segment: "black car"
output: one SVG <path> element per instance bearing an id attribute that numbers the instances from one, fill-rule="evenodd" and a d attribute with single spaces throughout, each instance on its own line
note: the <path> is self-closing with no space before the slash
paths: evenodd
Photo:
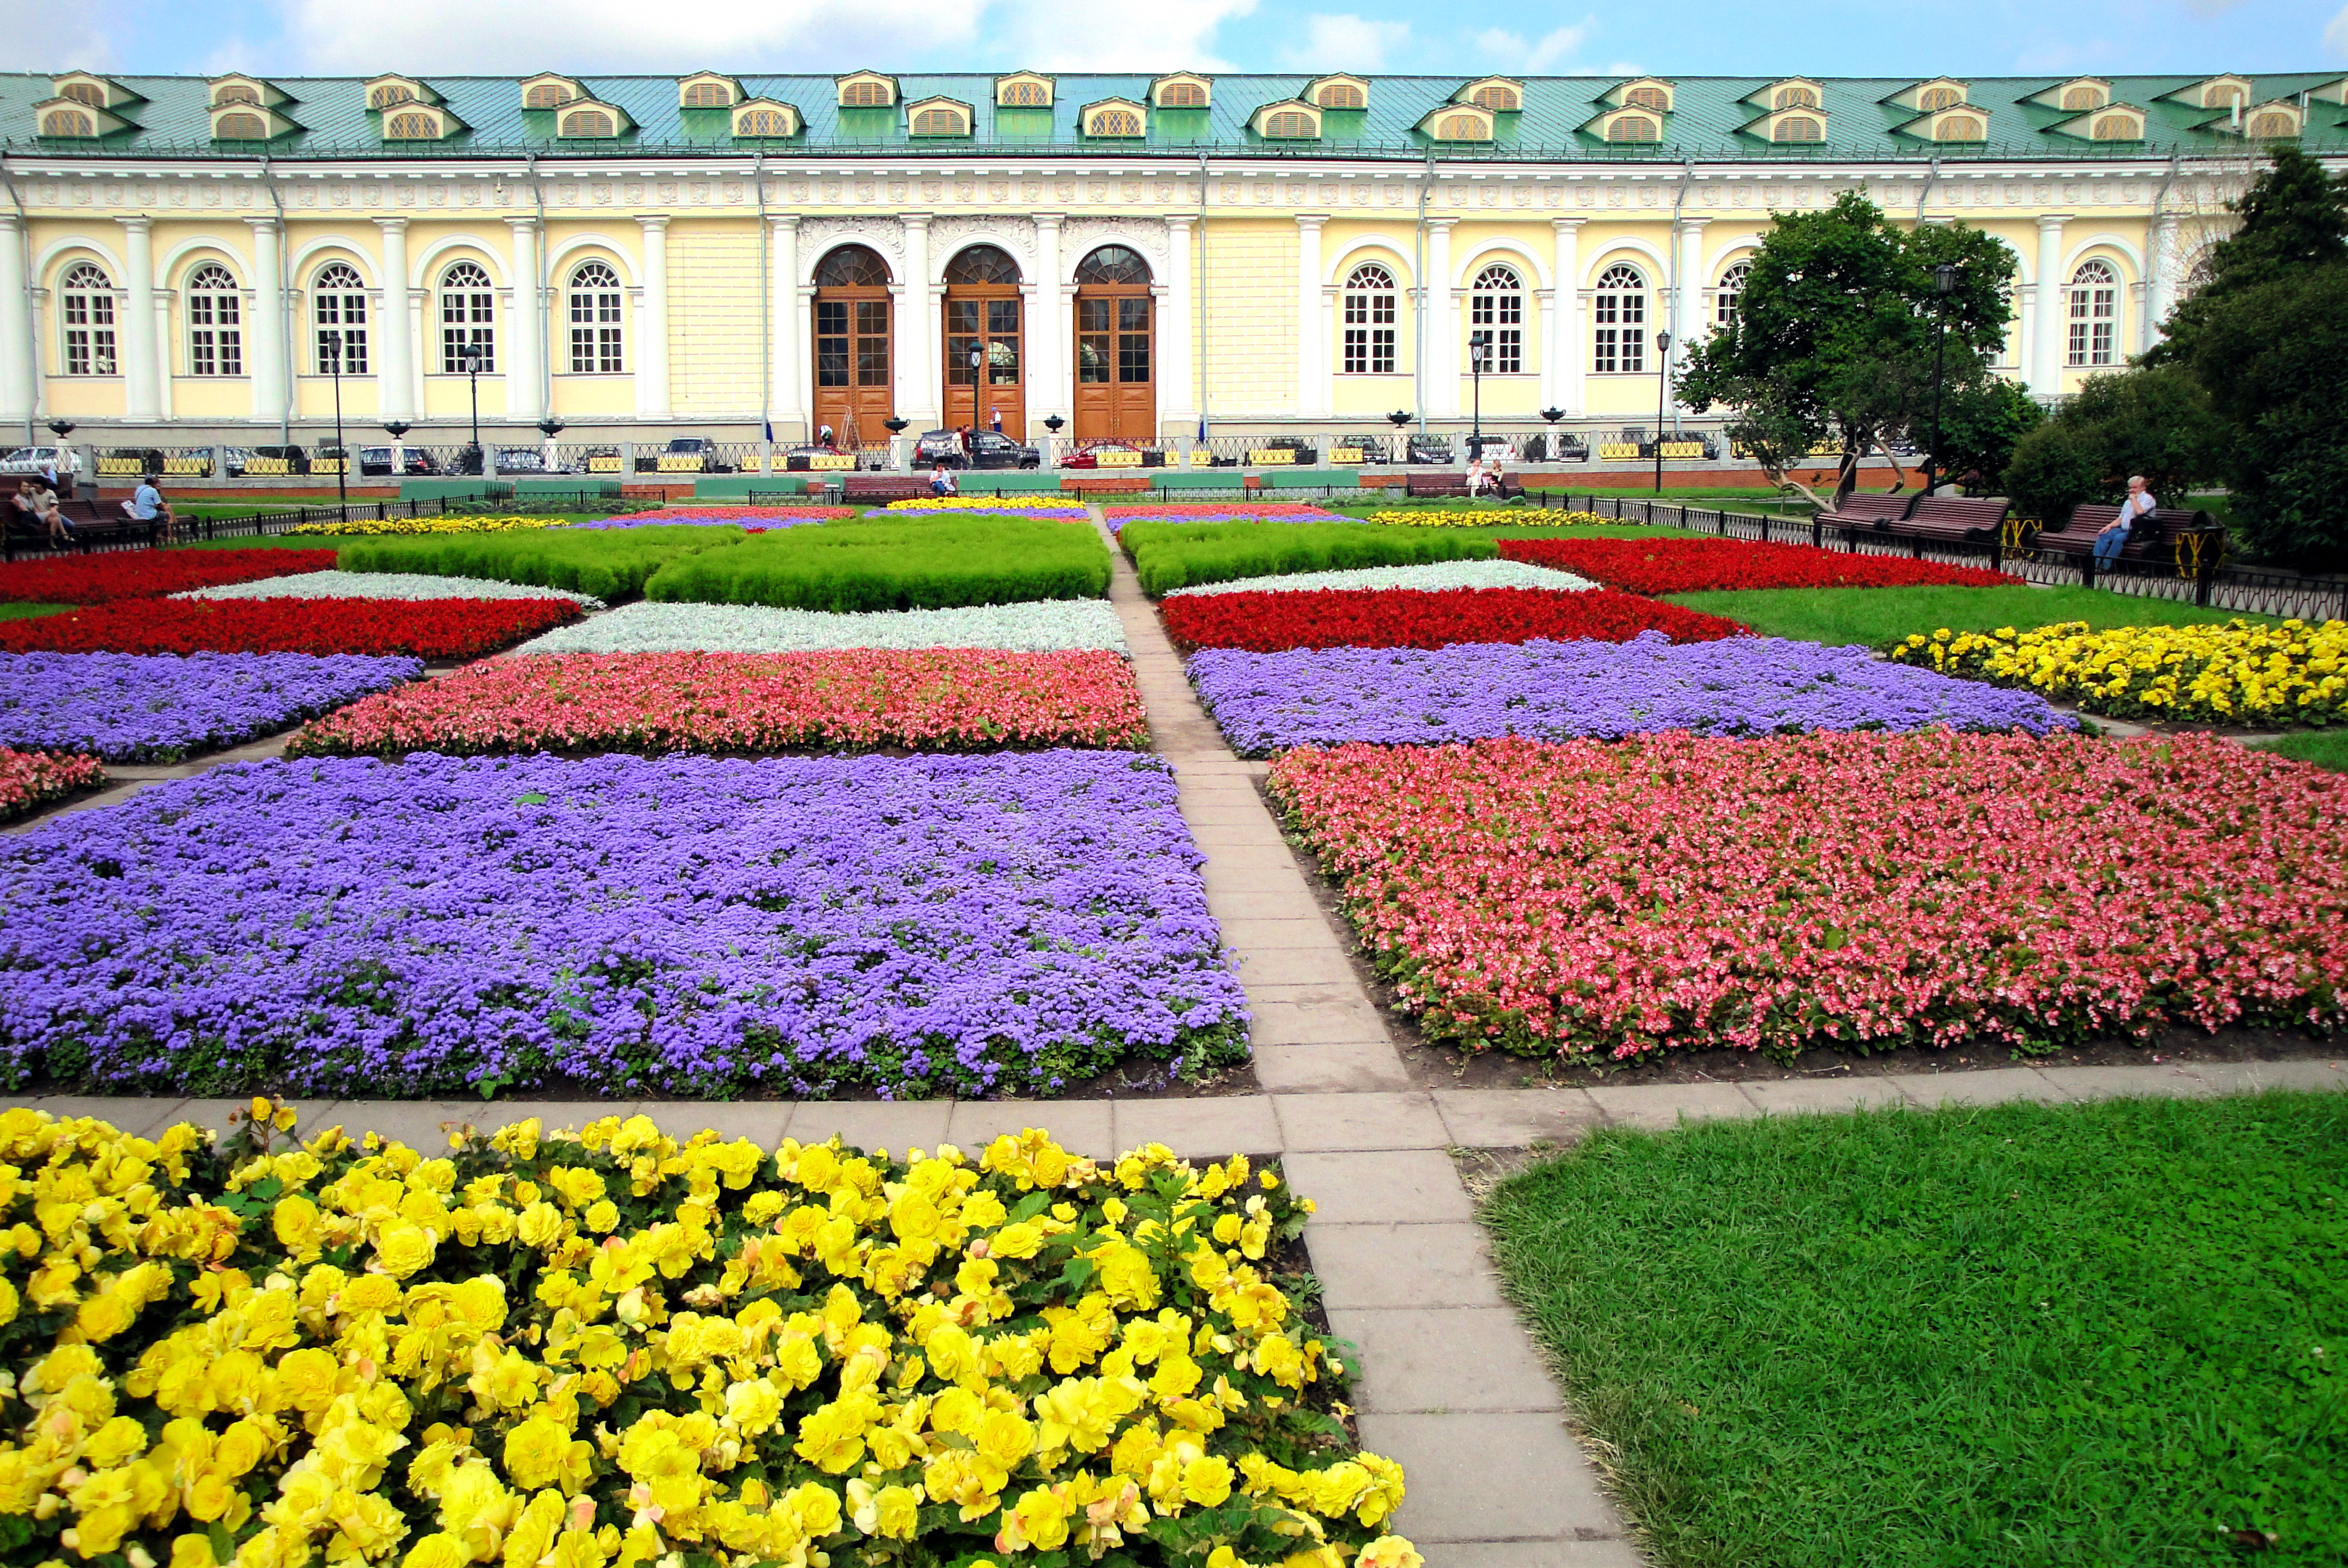
<path id="1" fill-rule="evenodd" d="M 736 471 L 733 466 L 722 460 L 717 444 L 705 438 L 693 437 L 673 438 L 660 454 L 650 456 L 640 453 L 635 463 L 637 472 L 673 472 L 694 471 L 708 473 L 725 473 Z M 662 469 L 662 458 L 698 456 L 703 460 L 697 471 L 689 466 Z"/>
<path id="2" fill-rule="evenodd" d="M 394 473 L 394 447 L 386 446 L 365 446 L 357 449 L 359 472 L 363 477 L 392 477 Z M 403 477 L 431 477 L 439 474 L 438 466 L 428 451 L 419 446 L 407 446 L 401 449 Z"/>
<path id="3" fill-rule="evenodd" d="M 1454 462 L 1453 450 L 1447 437 L 1435 435 L 1412 435 L 1407 439 L 1406 462 L 1414 465 L 1447 466 Z"/>
<path id="4" fill-rule="evenodd" d="M 963 456 L 958 433 L 952 430 L 932 430 L 919 437 L 913 449 L 912 465 L 916 469 L 943 463 L 948 468 L 1002 469 L 1033 469 L 1040 467 L 1040 453 L 1036 447 L 1025 446 L 1004 436 L 989 431 L 973 433 L 970 456 Z"/>
<path id="5" fill-rule="evenodd" d="M 1294 453 L 1292 461 L 1295 466 L 1310 466 L 1317 462 L 1319 456 L 1318 449 L 1301 439 L 1291 437 L 1274 437 L 1263 443 L 1266 449 L 1284 449 Z"/>

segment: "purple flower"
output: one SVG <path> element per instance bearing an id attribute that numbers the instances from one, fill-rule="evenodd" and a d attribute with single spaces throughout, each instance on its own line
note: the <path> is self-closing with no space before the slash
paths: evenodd
<path id="1" fill-rule="evenodd" d="M 619 1092 L 723 1095 L 755 1086 L 799 1096 L 875 1089 L 892 1097 L 1037 1091 L 1100 1072 L 1125 1057 L 1243 1059 L 1244 995 L 1224 961 L 1169 765 L 1157 758 L 1061 751 L 1015 755 L 760 760 L 438 756 L 232 764 L 0 842 L 0 1073 L 15 1085 L 40 1072 L 110 1090 L 241 1091 L 280 1085 L 310 1094 L 421 1094 L 528 1087 L 563 1078 Z"/>
<path id="2" fill-rule="evenodd" d="M 1870 729 L 1907 731 L 1939 725 L 1967 731 L 2022 730 L 2035 734 L 2075 728 L 2075 722 L 2033 693 L 2003 690 L 1875 660 L 1865 650 L 1752 637 L 1673 646 L 1657 631 L 1621 643 L 1592 641 L 1461 644 L 1437 650 L 1341 649 L 1261 653 L 1215 648 L 1193 653 L 1187 667 L 1203 702 L 1236 750 L 1256 755 L 1294 746 L 1362 743 L 1428 744 L 1512 735 L 1554 740 L 1684 730 L 1717 737 Z"/>
<path id="3" fill-rule="evenodd" d="M 423 662 L 412 657 L 204 652 L 184 655 L 34 652 L 0 654 L 0 745 L 17 749 L 92 753 L 112 763 L 163 762 L 252 740 L 422 675 Z"/>

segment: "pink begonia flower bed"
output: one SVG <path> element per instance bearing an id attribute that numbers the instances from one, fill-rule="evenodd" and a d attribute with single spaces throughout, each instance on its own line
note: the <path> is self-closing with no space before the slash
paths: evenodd
<path id="1" fill-rule="evenodd" d="M 309 724 L 289 743 L 289 755 L 400 754 L 415 750 L 457 754 L 523 752 L 763 754 L 803 750 L 859 751 L 899 746 L 937 752 L 1048 747 L 1136 747 L 1147 744 L 1147 720 L 1129 664 L 1109 651 L 1026 652 L 966 649 L 834 651 L 773 654 L 680 652 L 520 656 L 476 663 L 447 677 L 378 694 Z"/>
<path id="2" fill-rule="evenodd" d="M 1354 745 L 1289 752 L 1272 763 L 1268 784 L 1335 876 L 1365 947 L 1433 1039 L 1532 1055 L 1637 1057 L 1675 1049 L 1991 1045 L 2031 1055 L 2096 1038 L 2148 1038 L 2168 1024 L 2338 1030 L 2348 974 L 2348 778 L 2205 736 L 2112 741 L 1933 732 L 1828 734 L 1744 741 L 1643 733 L 1618 742 L 1495 740 L 1439 747 Z"/>

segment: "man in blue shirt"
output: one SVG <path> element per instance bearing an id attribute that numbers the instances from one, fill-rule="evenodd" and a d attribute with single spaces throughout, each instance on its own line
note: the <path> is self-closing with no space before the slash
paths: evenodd
<path id="1" fill-rule="evenodd" d="M 170 538 L 175 533 L 175 518 L 157 487 L 157 476 L 149 474 L 142 477 L 130 500 L 123 504 L 127 512 L 133 521 L 151 522 L 160 517 L 165 538 Z"/>

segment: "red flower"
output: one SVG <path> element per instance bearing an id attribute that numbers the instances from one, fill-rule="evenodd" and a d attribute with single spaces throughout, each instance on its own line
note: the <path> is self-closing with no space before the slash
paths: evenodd
<path id="1" fill-rule="evenodd" d="M 1705 641 L 1740 634 L 1747 629 L 1732 620 L 1622 593 L 1532 589 L 1496 588 L 1444 589 L 1357 589 L 1240 591 L 1169 597 L 1160 604 L 1169 635 L 1184 650 L 1203 647 L 1236 648 L 1261 652 L 1343 647 L 1434 649 L 1458 643 L 1519 643 L 1535 640 L 1626 641 L 1645 630 L 1662 630 L 1676 642 Z"/>
<path id="2" fill-rule="evenodd" d="M 91 605 L 159 597 L 193 589 L 334 569 L 337 561 L 335 549 L 256 548 L 238 550 L 149 550 L 30 560 L 0 566 L 0 602 Z"/>
<path id="3" fill-rule="evenodd" d="M 438 600 L 269 599 L 239 600 L 146 600 L 0 624 L 0 651 L 185 654 L 199 651 L 409 655 L 430 660 L 470 660 L 579 618 L 577 604 L 559 599 Z"/>
<path id="4" fill-rule="evenodd" d="M 1832 552 L 1805 545 L 1749 542 L 1733 539 L 1593 538 L 1498 540 L 1500 558 L 1574 572 L 1614 589 L 1647 595 L 1725 589 L 1934 586 L 2006 587 L 2013 580 L 1998 573 L 1902 558 Z"/>

